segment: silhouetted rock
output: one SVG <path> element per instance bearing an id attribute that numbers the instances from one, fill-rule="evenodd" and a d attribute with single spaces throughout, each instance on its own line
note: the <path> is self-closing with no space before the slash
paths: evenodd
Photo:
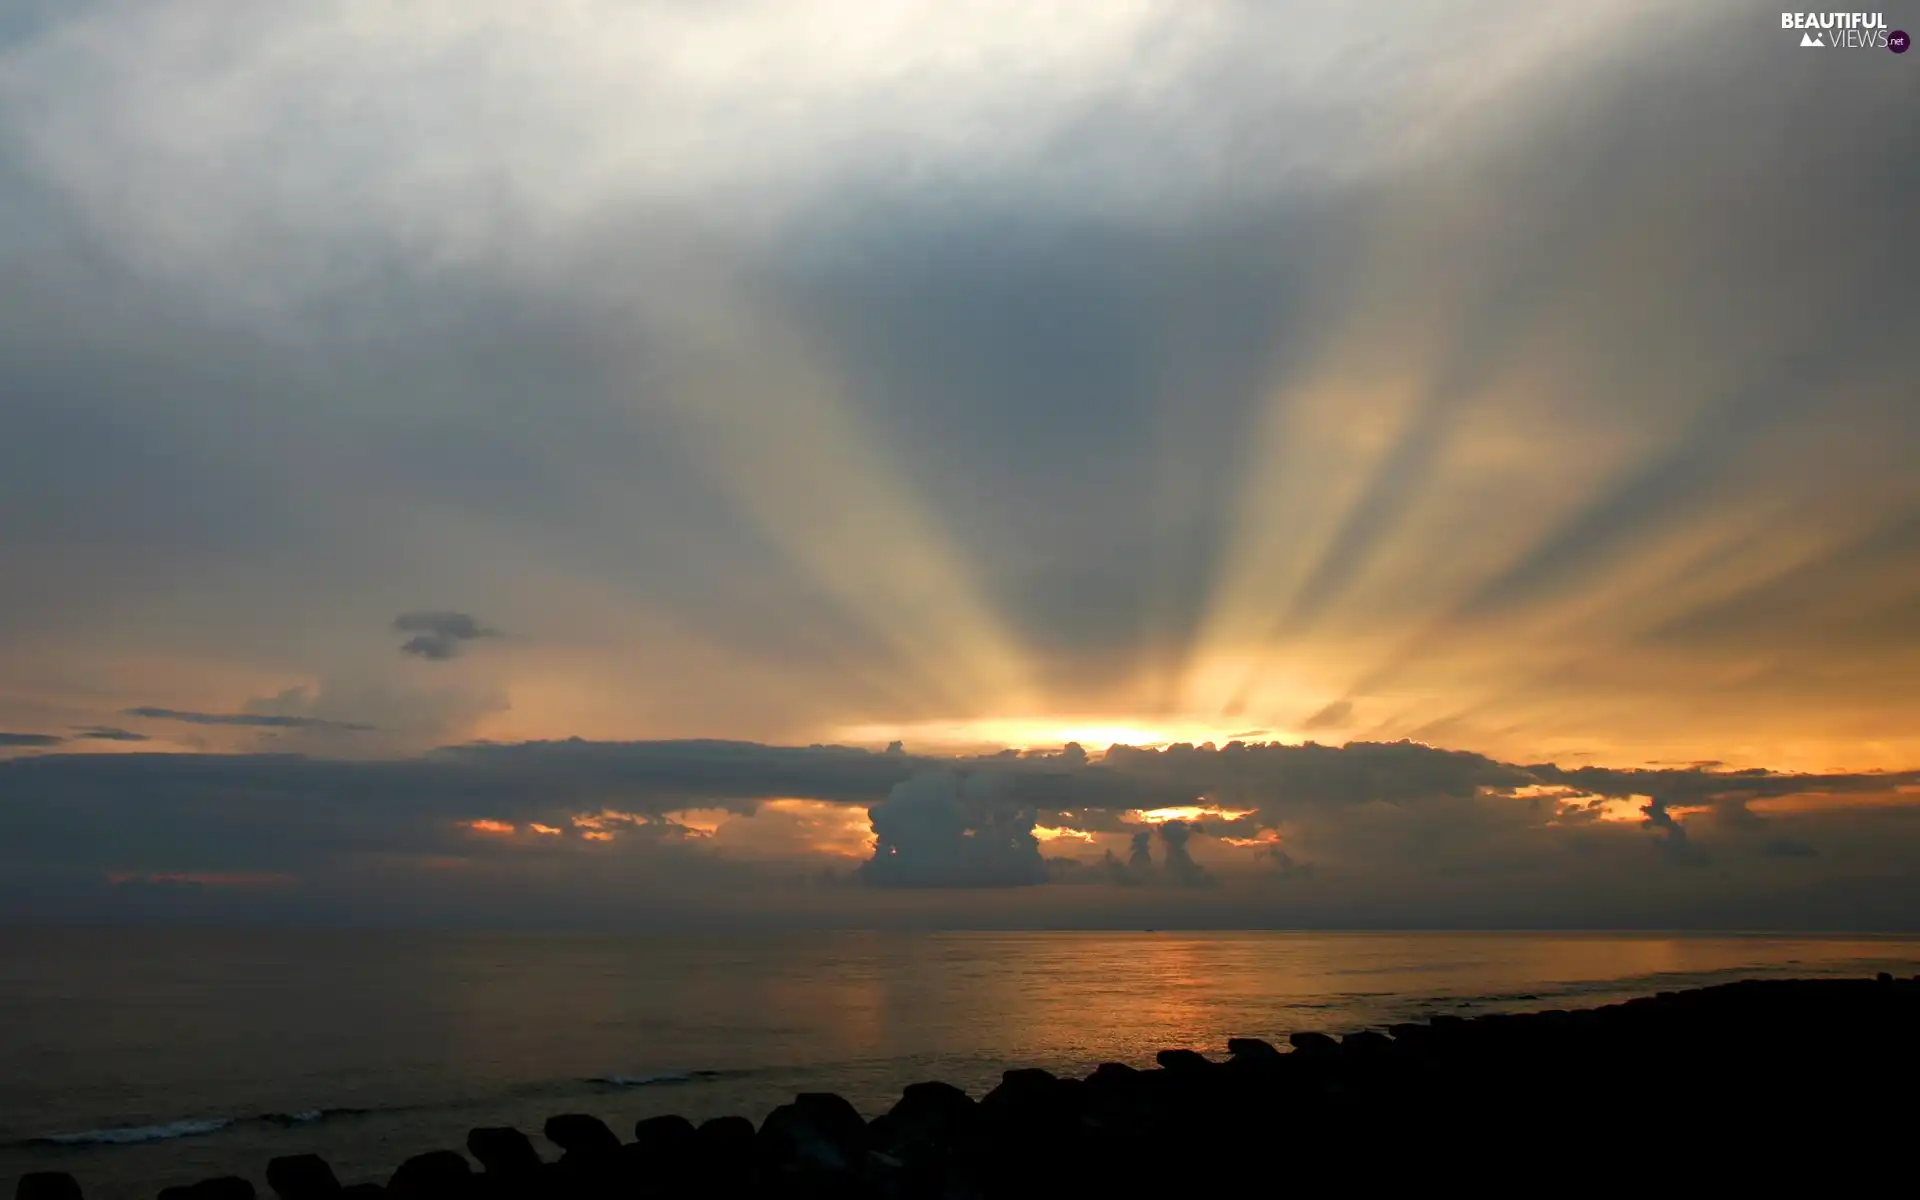
<path id="1" fill-rule="evenodd" d="M 760 1166 L 760 1148 L 754 1123 L 742 1116 L 723 1116 L 703 1122 L 694 1132 L 686 1178 L 699 1186 L 683 1188 L 683 1193 L 690 1196 L 742 1196 L 757 1194 L 749 1185 Z"/>
<path id="2" fill-rule="evenodd" d="M 1261 1039 L 1246 1037 L 1229 1038 L 1227 1045 L 1228 1052 L 1235 1059 L 1265 1061 L 1278 1058 L 1281 1052 L 1270 1043 Z"/>
<path id="3" fill-rule="evenodd" d="M 1377 1031 L 1362 1030 L 1345 1035 L 1340 1042 L 1341 1050 L 1351 1054 L 1376 1054 L 1391 1050 L 1392 1040 Z"/>
<path id="4" fill-rule="evenodd" d="M 970 1125 L 977 1115 L 977 1104 L 964 1090 L 942 1081 L 926 1081 L 908 1085 L 888 1113 L 897 1137 L 917 1141 L 951 1136 Z"/>
<path id="5" fill-rule="evenodd" d="M 488 1174 L 509 1178 L 524 1178 L 537 1174 L 544 1165 L 530 1139 L 520 1130 L 510 1127 L 479 1127 L 470 1130 L 466 1139 L 466 1149 Z"/>
<path id="6" fill-rule="evenodd" d="M 389 1194 L 381 1184 L 370 1182 L 363 1182 L 346 1186 L 342 1192 L 343 1200 L 376 1200 Z"/>
<path id="7" fill-rule="evenodd" d="M 548 1118 L 544 1125 L 544 1136 L 568 1154 L 588 1155 L 609 1154 L 619 1151 L 620 1141 L 608 1126 L 598 1118 L 583 1114 L 562 1114 Z"/>
<path id="8" fill-rule="evenodd" d="M 1156 1061 L 1160 1067 L 1171 1072 L 1203 1072 L 1211 1069 L 1216 1065 L 1195 1050 L 1180 1048 L 1160 1050 L 1156 1055 Z"/>
<path id="9" fill-rule="evenodd" d="M 988 1095 L 1001 1094 L 1042 1093 L 1058 1082 L 1058 1077 L 1045 1069 L 1037 1068 L 1015 1068 L 1003 1071 L 1001 1083 Z"/>
<path id="10" fill-rule="evenodd" d="M 1334 1038 L 1319 1032 L 1306 1031 L 1289 1034 L 1289 1043 L 1298 1052 L 1309 1055 L 1331 1054 L 1338 1051 L 1339 1044 Z"/>
<path id="11" fill-rule="evenodd" d="M 696 1167 L 698 1135 L 695 1126 L 686 1118 L 676 1115 L 664 1115 L 639 1120 L 634 1128 L 635 1140 L 620 1148 L 624 1180 L 647 1188 L 677 1190 L 688 1181 Z"/>
<path id="12" fill-rule="evenodd" d="M 283 1200 L 336 1200 L 342 1189 L 330 1165 L 316 1154 L 275 1157 L 268 1164 L 266 1174 L 269 1187 Z"/>
<path id="13" fill-rule="evenodd" d="M 979 1121 L 979 1105 L 961 1089 L 938 1080 L 909 1084 L 893 1107 L 869 1126 L 870 1144 L 881 1157 L 879 1164 L 883 1169 L 938 1176 L 967 1142 Z"/>
<path id="14" fill-rule="evenodd" d="M 697 1134 L 696 1128 L 690 1120 L 678 1115 L 663 1115 L 640 1120 L 635 1124 L 633 1145 L 647 1153 L 680 1156 L 690 1151 Z"/>
<path id="15" fill-rule="evenodd" d="M 64 1172 L 34 1172 L 22 1175 L 18 1181 L 15 1191 L 16 1200 L 81 1200 L 82 1194 L 79 1184 L 72 1175 Z"/>
<path id="16" fill-rule="evenodd" d="M 800 1093 L 791 1104 L 777 1107 L 760 1126 L 758 1137 L 768 1161 L 781 1168 L 834 1171 L 857 1170 L 864 1162 L 867 1134 L 866 1123 L 848 1101 L 834 1093 Z"/>
<path id="17" fill-rule="evenodd" d="M 839 1095 L 807 1092 L 773 1111 L 759 1129 L 738 1116 L 694 1126 L 677 1116 L 644 1119 L 624 1148 L 597 1118 L 575 1114 L 549 1120 L 546 1134 L 566 1152 L 559 1164 L 543 1165 L 526 1137 L 510 1129 L 474 1129 L 467 1146 L 488 1172 L 475 1176 L 461 1155 L 443 1151 L 406 1160 L 386 1192 L 374 1185 L 339 1189 L 325 1163 L 309 1156 L 273 1160 L 267 1178 L 285 1200 L 392 1195 L 408 1200 L 615 1200 L 1039 1200 L 1081 1195 L 1107 1200 L 1268 1194 L 1280 1188 L 1409 1192 L 1447 1185 L 1499 1192 L 1576 1180 L 1583 1190 L 1645 1188 L 1755 1194 L 1889 1192 L 1904 1185 L 1909 1107 L 1900 1082 L 1920 1075 L 1920 979 L 1756 981 L 1650 996 L 1588 1010 L 1438 1017 L 1335 1038 L 1307 1031 L 1290 1036 L 1290 1054 L 1256 1038 L 1231 1039 L 1225 1064 L 1191 1050 L 1165 1050 L 1152 1070 L 1107 1062 L 1081 1081 L 1036 1069 L 1010 1070 L 978 1103 L 948 1083 L 916 1083 L 870 1125 Z M 1623 1151 L 1581 1156 L 1577 1177 L 1541 1174 L 1538 1154 L 1626 1122 Z M 77 1200 L 81 1190 L 69 1176 L 25 1176 L 16 1200 Z M 252 1200 L 244 1179 L 166 1189 L 164 1200 Z M 1666 1154 L 1661 1131 L 1668 1125 L 1711 1153 Z M 1256 1152 L 1275 1143 L 1298 1150 L 1283 1159 Z"/>
<path id="18" fill-rule="evenodd" d="M 731 1154 L 751 1154 L 756 1132 L 753 1123 L 745 1117 L 734 1115 L 711 1118 L 703 1123 L 696 1129 L 696 1143 L 702 1155 Z"/>
<path id="19" fill-rule="evenodd" d="M 1099 1065 L 1089 1077 L 1088 1082 L 1095 1085 L 1128 1086 L 1135 1084 L 1142 1074 L 1138 1069 L 1126 1064 L 1114 1062 L 1106 1062 Z"/>
<path id="20" fill-rule="evenodd" d="M 386 1190 L 389 1194 L 411 1200 L 440 1200 L 444 1197 L 461 1197 L 470 1195 L 474 1178 L 467 1158 L 451 1150 L 437 1150 L 414 1156 L 404 1161 L 389 1180 Z"/>

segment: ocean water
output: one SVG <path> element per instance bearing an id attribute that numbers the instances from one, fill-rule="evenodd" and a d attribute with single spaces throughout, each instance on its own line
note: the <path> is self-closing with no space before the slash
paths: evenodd
<path id="1" fill-rule="evenodd" d="M 848 934 L 721 938 L 243 932 L 17 930 L 0 932 L 0 1180 L 40 1168 L 72 1171 L 90 1198 L 151 1197 L 159 1187 L 219 1174 L 244 1174 L 262 1187 L 269 1157 L 309 1151 L 327 1156 L 346 1182 L 384 1178 L 407 1155 L 460 1145 L 473 1125 L 515 1124 L 534 1135 L 550 1113 L 590 1111 L 624 1132 L 638 1118 L 664 1113 L 761 1116 L 799 1090 L 838 1090 L 870 1115 L 886 1109 L 907 1082 L 941 1077 L 980 1095 L 1012 1064 L 1083 1073 L 1106 1059 L 1149 1065 L 1155 1050 L 1178 1045 L 1220 1053 L 1230 1035 L 1281 1039 L 1294 1030 L 1346 1031 L 1434 1014 L 1581 1006 L 1740 977 L 1920 972 L 1920 939 L 1867 937 L 1474 934 L 1142 933 Z"/>

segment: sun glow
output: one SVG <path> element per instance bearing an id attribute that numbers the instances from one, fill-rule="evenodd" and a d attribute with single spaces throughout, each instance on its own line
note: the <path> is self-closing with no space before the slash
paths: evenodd
<path id="1" fill-rule="evenodd" d="M 1132 823 L 1161 824 L 1171 821 L 1194 822 L 1212 819 L 1217 820 L 1233 821 L 1257 814 L 1257 810 L 1241 810 L 1229 809 L 1215 805 L 1196 804 L 1191 805 L 1163 807 L 1151 810 L 1129 810 L 1122 818 Z"/>
<path id="2" fill-rule="evenodd" d="M 668 812 L 664 815 L 667 820 L 683 829 L 691 836 L 711 838 L 730 820 L 737 815 L 727 809 L 685 809 Z"/>
<path id="3" fill-rule="evenodd" d="M 1092 843 L 1095 837 L 1087 831 L 1069 827 L 1052 827 L 1036 825 L 1031 832 L 1037 840 L 1044 842 L 1062 839 L 1072 839 Z"/>
<path id="4" fill-rule="evenodd" d="M 1281 844 L 1281 838 L 1276 830 L 1262 830 L 1259 834 L 1251 838 L 1223 837 L 1219 839 L 1223 844 L 1239 848 L 1274 846 Z"/>
<path id="5" fill-rule="evenodd" d="M 1295 740 L 1277 730 L 1179 717 L 1140 719 L 1096 717 L 989 717 L 931 721 L 898 725 L 858 725 L 835 730 L 834 738 L 855 744 L 882 744 L 898 740 L 911 749 L 922 748 L 951 753 L 1005 750 L 1054 750 L 1075 742 L 1094 754 L 1116 745 L 1157 749 L 1180 743 L 1223 745 L 1231 741 L 1261 742 Z"/>
<path id="6" fill-rule="evenodd" d="M 769 814 L 788 823 L 800 845 L 810 852 L 848 858 L 866 858 L 874 852 L 875 840 L 867 810 L 861 807 L 801 798 L 779 798 L 763 802 L 756 815 Z"/>

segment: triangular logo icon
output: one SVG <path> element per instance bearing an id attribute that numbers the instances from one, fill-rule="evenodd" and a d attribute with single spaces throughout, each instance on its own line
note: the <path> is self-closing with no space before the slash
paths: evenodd
<path id="1" fill-rule="evenodd" d="M 1803 33 L 1802 41 L 1798 44 L 1802 47 L 1819 47 L 1824 48 L 1823 36 L 1808 32 L 1810 33 Z"/>

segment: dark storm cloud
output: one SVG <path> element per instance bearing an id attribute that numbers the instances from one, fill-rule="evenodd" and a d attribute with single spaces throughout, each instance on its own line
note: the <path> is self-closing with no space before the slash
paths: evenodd
<path id="1" fill-rule="evenodd" d="M 1153 834 L 1150 829 L 1140 829 L 1130 834 L 1127 857 L 1123 860 L 1111 850 L 1105 851 L 1099 864 L 1099 877 L 1108 882 L 1127 887 L 1139 886 L 1152 882 L 1156 877 L 1156 866 L 1153 860 L 1151 846 Z"/>
<path id="2" fill-rule="evenodd" d="M 1013 800 L 1002 776 L 996 773 L 957 774 L 931 771 L 893 787 L 886 799 L 868 809 L 876 843 L 873 857 L 859 869 L 868 883 L 884 887 L 1002 887 L 1040 883 L 1047 873 L 1034 833 L 1035 811 Z"/>
<path id="3" fill-rule="evenodd" d="M 57 746 L 66 739 L 55 735 L 34 733 L 0 732 L 0 748 L 17 747 L 32 748 Z"/>
<path id="4" fill-rule="evenodd" d="M 179 710 L 150 706 L 126 709 L 124 715 L 156 720 L 174 721 L 198 725 L 282 729 L 299 729 L 347 732 L 371 732 L 376 727 L 365 724 L 299 716 L 256 713 L 210 713 Z"/>
<path id="5" fill-rule="evenodd" d="M 1162 869 L 1166 877 L 1176 885 L 1190 887 L 1203 886 L 1211 882 L 1211 877 L 1192 857 L 1188 847 L 1189 841 L 1197 830 L 1182 820 L 1169 820 L 1159 826 L 1158 831 L 1164 850 Z"/>
<path id="6" fill-rule="evenodd" d="M 457 656 L 468 642 L 478 639 L 500 636 L 499 631 L 487 628 L 471 615 L 454 611 L 406 612 L 392 623 L 396 631 L 415 635 L 400 646 L 401 652 L 433 661 L 444 661 Z"/>

